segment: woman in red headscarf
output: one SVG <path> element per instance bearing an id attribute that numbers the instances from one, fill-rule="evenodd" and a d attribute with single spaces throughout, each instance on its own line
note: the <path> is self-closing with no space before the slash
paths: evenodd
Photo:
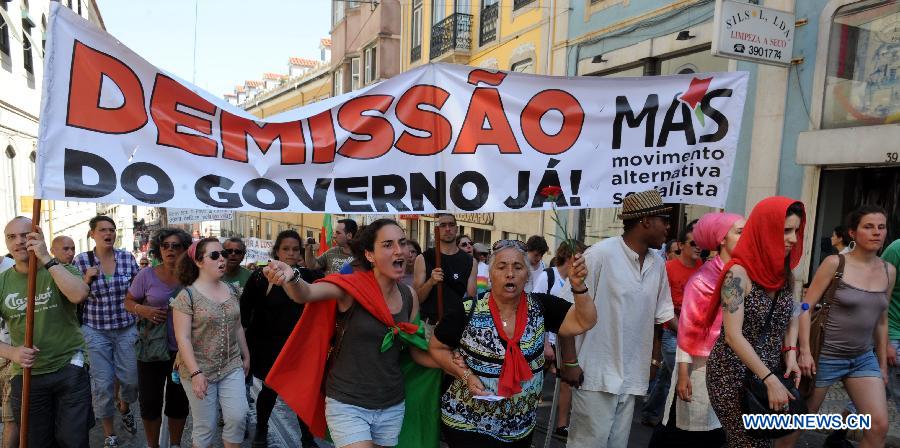
<path id="1" fill-rule="evenodd" d="M 796 364 L 796 351 L 786 351 L 782 357 L 782 347 L 791 345 L 797 334 L 797 319 L 794 315 L 793 281 L 791 270 L 798 265 L 801 256 L 805 215 L 803 204 L 786 197 L 769 197 L 756 205 L 750 215 L 730 261 L 726 263 L 713 296 L 720 300 L 724 309 L 722 313 L 723 329 L 707 361 L 707 387 L 710 401 L 726 433 L 728 447 L 770 447 L 771 440 L 752 438 L 746 432 L 741 418 L 745 379 L 748 372 L 763 380 L 767 388 L 769 405 L 774 410 L 784 410 L 792 397 L 776 375 L 783 371 L 785 376 L 794 375 L 798 384 L 800 371 Z M 703 322 L 709 327 L 715 321 L 719 306 L 710 306 Z"/>

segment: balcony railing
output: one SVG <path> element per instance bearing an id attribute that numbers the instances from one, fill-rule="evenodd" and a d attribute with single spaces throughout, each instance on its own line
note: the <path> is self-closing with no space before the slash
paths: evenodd
<path id="1" fill-rule="evenodd" d="M 411 62 L 417 61 L 420 59 L 421 55 L 421 45 L 418 45 L 411 48 L 410 59 Z"/>
<path id="2" fill-rule="evenodd" d="M 468 14 L 454 13 L 436 24 L 432 28 L 431 36 L 430 59 L 435 59 L 451 51 L 467 51 L 471 50 L 471 22 L 472 16 Z"/>
<path id="3" fill-rule="evenodd" d="M 499 13 L 499 3 L 495 3 L 481 8 L 480 26 L 479 41 L 479 45 L 483 45 L 496 39 L 497 29 L 497 24 Z"/>
<path id="4" fill-rule="evenodd" d="M 536 0 L 514 0 L 513 5 L 513 10 L 516 10 L 521 8 L 535 1 Z"/>

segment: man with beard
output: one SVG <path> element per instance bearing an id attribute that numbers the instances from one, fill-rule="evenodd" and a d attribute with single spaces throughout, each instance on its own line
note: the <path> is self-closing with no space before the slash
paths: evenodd
<path id="1" fill-rule="evenodd" d="M 357 234 L 358 227 L 357 223 L 353 220 L 348 218 L 339 220 L 332 234 L 332 241 L 335 245 L 319 257 L 315 257 L 314 252 L 318 246 L 313 244 L 306 245 L 305 259 L 306 267 L 311 270 L 321 270 L 326 274 L 339 273 L 344 265 L 353 261 L 353 256 L 349 244 L 352 238 Z"/>
<path id="2" fill-rule="evenodd" d="M 594 299 L 601 321 L 585 334 L 574 338 L 560 337 L 562 378 L 574 387 L 568 441 L 569 448 L 626 447 L 628 443 L 636 396 L 646 394 L 652 365 L 659 367 L 660 360 L 652 360 L 654 325 L 668 322 L 669 327 L 677 332 L 677 321 L 675 317 L 664 262 L 656 253 L 666 240 L 671 207 L 664 205 L 658 191 L 650 190 L 625 197 L 620 217 L 625 225 L 622 237 L 610 238 L 593 245 L 584 254 L 589 273 L 585 285 Z M 562 297 L 573 301 L 571 288 L 563 288 Z"/>

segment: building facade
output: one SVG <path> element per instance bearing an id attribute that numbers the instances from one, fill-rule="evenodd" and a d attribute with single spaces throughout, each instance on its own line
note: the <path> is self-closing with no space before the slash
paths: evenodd
<path id="1" fill-rule="evenodd" d="M 51 1 L 0 0 L 0 147 L 4 149 L 0 161 L 0 222 L 4 223 L 18 215 L 31 216 L 36 169 L 38 128 L 43 75 L 43 53 Z M 65 201 L 42 201 L 41 225 L 48 241 L 59 235 L 71 236 L 76 243 L 76 250 L 83 251 L 90 248 L 87 236 L 89 219 L 97 214 L 97 205 L 93 203 Z M 67 0 L 58 2 L 104 30 L 104 24 L 95 0 Z"/>
<path id="2" fill-rule="evenodd" d="M 332 4 L 331 54 L 332 62 L 332 88 L 333 96 L 337 96 L 397 75 L 400 71 L 400 46 L 401 24 L 399 19 L 401 4 L 399 0 L 387 0 L 375 2 L 347 1 L 331 0 Z"/>

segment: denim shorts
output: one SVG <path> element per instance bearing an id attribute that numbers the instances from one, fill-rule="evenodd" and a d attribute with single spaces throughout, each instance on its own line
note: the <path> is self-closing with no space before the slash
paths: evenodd
<path id="1" fill-rule="evenodd" d="M 386 408 L 372 410 L 343 403 L 334 399 L 326 397 L 325 404 L 325 414 L 328 428 L 335 447 L 339 448 L 362 441 L 371 441 L 376 445 L 388 447 L 397 445 L 403 421 L 405 406 L 405 402 Z"/>
<path id="2" fill-rule="evenodd" d="M 870 351 L 855 358 L 833 358 L 824 356 L 820 356 L 817 367 L 816 374 L 816 387 L 827 387 L 832 385 L 843 378 L 864 377 L 874 377 L 881 378 L 882 374 L 879 364 L 874 352 Z"/>

